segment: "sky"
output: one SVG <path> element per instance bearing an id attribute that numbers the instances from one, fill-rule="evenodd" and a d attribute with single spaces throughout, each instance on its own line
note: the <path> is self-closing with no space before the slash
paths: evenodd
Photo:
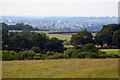
<path id="1" fill-rule="evenodd" d="M 100 16 L 118 16 L 118 0 L 0 0 L 0 16 L 80 16 L 78 17 L 83 16 L 97 16 L 95 17 Z"/>

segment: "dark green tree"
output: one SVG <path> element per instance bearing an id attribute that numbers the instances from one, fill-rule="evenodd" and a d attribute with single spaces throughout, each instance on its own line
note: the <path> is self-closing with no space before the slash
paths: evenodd
<path id="1" fill-rule="evenodd" d="M 98 49 L 96 48 L 94 44 L 90 43 L 88 43 L 89 44 L 85 44 L 83 47 L 82 45 L 82 50 L 85 52 L 98 52 Z"/>
<path id="2" fill-rule="evenodd" d="M 51 38 L 45 45 L 45 47 L 46 51 L 50 51 L 59 52 L 63 52 L 64 50 L 63 40 L 60 40 L 54 37 L 55 38 Z"/>
<path id="3" fill-rule="evenodd" d="M 44 34 L 40 33 L 36 33 L 32 36 L 31 41 L 32 45 L 36 47 L 38 47 L 42 50 L 46 49 L 45 48 L 45 44 L 49 41 L 49 37 Z"/>
<path id="4" fill-rule="evenodd" d="M 84 31 L 80 31 L 79 33 L 75 34 L 72 35 L 71 40 L 71 44 L 75 47 L 89 43 L 93 43 L 93 37 L 91 33 L 86 30 L 82 30 Z"/>
<path id="5" fill-rule="evenodd" d="M 4 28 L 2 28 L 2 49 L 4 50 L 8 48 L 9 41 L 8 30 Z"/>
<path id="6" fill-rule="evenodd" d="M 112 42 L 114 46 L 118 46 L 116 47 L 120 48 L 120 30 L 114 32 L 112 38 L 113 36 L 113 42 Z"/>
<path id="7" fill-rule="evenodd" d="M 120 24 L 111 24 L 107 25 L 104 25 L 100 32 L 99 31 L 95 37 L 95 40 L 96 44 L 103 46 L 104 44 L 108 44 L 106 45 L 108 46 L 112 45 L 113 39 L 113 35 L 116 30 L 120 30 Z"/>

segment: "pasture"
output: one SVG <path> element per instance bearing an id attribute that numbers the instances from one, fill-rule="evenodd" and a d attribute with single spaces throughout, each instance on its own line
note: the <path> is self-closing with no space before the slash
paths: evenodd
<path id="1" fill-rule="evenodd" d="M 5 78 L 118 78 L 118 60 L 117 58 L 115 59 L 67 59 L 51 60 L 34 60 L 18 61 L 3 61 L 2 73 L 2 77 Z"/>
<path id="2" fill-rule="evenodd" d="M 120 54 L 120 49 L 100 49 L 100 51 L 105 52 L 108 54 Z"/>

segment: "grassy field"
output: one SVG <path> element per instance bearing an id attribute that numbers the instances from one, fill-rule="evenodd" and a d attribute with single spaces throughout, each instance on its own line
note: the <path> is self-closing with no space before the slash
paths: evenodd
<path id="1" fill-rule="evenodd" d="M 70 40 L 72 36 L 72 32 L 70 35 L 69 33 L 63 34 L 49 34 L 46 32 L 42 32 L 44 33 L 51 38 L 54 37 L 55 37 L 62 40 Z M 95 34 L 97 33 L 92 33 L 93 36 L 97 35 Z M 74 32 L 73 34 L 75 34 Z"/>
<path id="2" fill-rule="evenodd" d="M 55 37 L 62 40 L 70 40 L 70 39 L 72 35 L 66 34 L 45 34 L 50 37 L 50 38 Z"/>
<path id="3" fill-rule="evenodd" d="M 41 60 L 35 61 L 37 60 L 29 61 L 3 61 L 3 72 L 2 77 L 5 78 L 117 78 L 118 76 L 118 59 L 61 59 L 63 60 L 59 59 L 61 60 Z"/>
<path id="4" fill-rule="evenodd" d="M 109 54 L 120 54 L 120 49 L 100 49 L 100 51 L 105 52 Z"/>

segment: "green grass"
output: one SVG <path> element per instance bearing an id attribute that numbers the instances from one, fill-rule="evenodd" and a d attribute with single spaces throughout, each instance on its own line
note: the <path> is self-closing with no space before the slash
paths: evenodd
<path id="1" fill-rule="evenodd" d="M 100 51 L 105 52 L 108 54 L 120 54 L 120 49 L 100 49 Z"/>
<path id="2" fill-rule="evenodd" d="M 61 60 L 40 60 L 18 61 L 3 61 L 3 66 L 2 77 L 5 78 L 117 78 L 118 76 L 118 59 L 61 59 L 63 60 L 59 59 Z"/>

